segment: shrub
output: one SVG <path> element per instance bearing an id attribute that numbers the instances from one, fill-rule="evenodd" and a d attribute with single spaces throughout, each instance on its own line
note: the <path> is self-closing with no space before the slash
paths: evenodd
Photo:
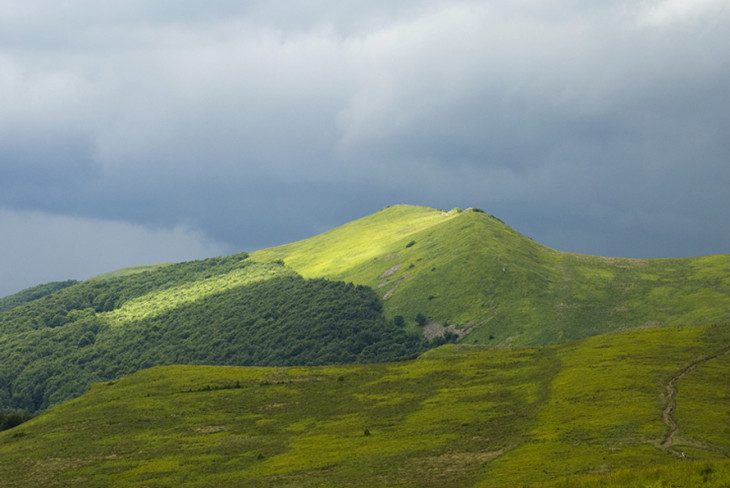
<path id="1" fill-rule="evenodd" d="M 10 429 L 17 426 L 30 419 L 31 415 L 24 411 L 20 410 L 0 410 L 0 431 Z"/>
<path id="2" fill-rule="evenodd" d="M 448 343 L 453 343 L 457 342 L 459 337 L 456 333 L 449 331 L 447 331 L 444 335 L 443 337 L 445 342 Z"/>
<path id="3" fill-rule="evenodd" d="M 95 336 L 93 332 L 89 331 L 88 331 L 80 338 L 78 343 L 78 347 L 81 348 L 94 344 L 95 340 Z"/>
<path id="4" fill-rule="evenodd" d="M 415 245 L 416 243 L 416 241 L 415 240 L 411 240 L 404 246 L 407 248 L 409 248 Z"/>

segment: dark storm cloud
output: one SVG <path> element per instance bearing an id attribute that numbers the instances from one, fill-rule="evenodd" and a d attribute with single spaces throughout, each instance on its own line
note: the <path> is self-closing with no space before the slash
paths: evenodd
<path id="1" fill-rule="evenodd" d="M 3 256 L 0 260 L 0 296 L 43 282 L 54 280 L 85 279 L 103 271 L 128 266 L 132 263 L 143 264 L 185 260 L 197 256 L 231 252 L 228 247 L 215 243 L 191 230 L 181 227 L 162 229 L 149 229 L 142 226 L 119 222 L 54 216 L 38 212 L 11 212 L 0 208 L 0 226 L 3 231 L 0 235 L 0 247 L 3 251 Z"/>
<path id="2" fill-rule="evenodd" d="M 151 231 L 185 226 L 229 249 L 247 249 L 295 239 L 399 201 L 443 207 L 480 205 L 541 241 L 563 249 L 606 254 L 649 256 L 729 252 L 730 120 L 730 13 L 721 0 L 673 0 L 596 2 L 521 0 L 490 2 L 315 2 L 44 1 L 0 2 L 0 206 L 11 212 L 37 211 L 95 222 L 127 222 Z M 193 239 L 186 244 L 193 254 L 209 248 Z"/>

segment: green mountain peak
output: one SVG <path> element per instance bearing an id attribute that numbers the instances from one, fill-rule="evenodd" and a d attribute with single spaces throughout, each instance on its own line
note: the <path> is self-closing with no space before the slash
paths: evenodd
<path id="1" fill-rule="evenodd" d="M 730 315 L 730 289 L 725 281 L 711 287 L 704 277 L 721 276 L 730 270 L 730 255 L 685 259 L 643 259 L 611 258 L 559 252 L 522 235 L 497 218 L 478 209 L 444 211 L 427 207 L 408 205 L 394 205 L 308 239 L 251 253 L 252 258 L 261 261 L 283 260 L 286 265 L 306 277 L 323 277 L 371 286 L 383 300 L 388 316 L 402 315 L 413 327 L 417 316 L 425 317 L 442 327 L 451 326 L 472 343 L 527 345 L 570 340 L 612 330 L 649 324 L 706 323 L 727 320 Z"/>

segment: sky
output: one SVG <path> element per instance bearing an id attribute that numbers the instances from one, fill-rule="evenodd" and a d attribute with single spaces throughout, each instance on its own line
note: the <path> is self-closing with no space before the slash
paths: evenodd
<path id="1" fill-rule="evenodd" d="M 443 208 L 479 206 L 541 242 L 561 250 L 627 257 L 662 257 L 730 252 L 730 0 L 644 0 L 338 1 L 32 0 L 0 0 L 0 296 L 41 282 L 89 276 L 130 265 L 191 259 L 260 248 L 303 238 L 399 202 Z"/>

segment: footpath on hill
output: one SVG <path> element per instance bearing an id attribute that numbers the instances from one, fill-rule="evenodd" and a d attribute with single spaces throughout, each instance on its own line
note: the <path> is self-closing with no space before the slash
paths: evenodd
<path id="1" fill-rule="evenodd" d="M 674 416 L 676 409 L 677 391 L 677 383 L 684 377 L 695 370 L 699 366 L 707 362 L 730 352 L 730 345 L 713 354 L 700 357 L 686 366 L 670 379 L 665 388 L 666 405 L 662 413 L 662 417 L 663 421 L 667 427 L 663 438 L 660 443 L 660 447 L 682 458 L 686 457 L 686 454 L 673 448 L 679 427 Z"/>

